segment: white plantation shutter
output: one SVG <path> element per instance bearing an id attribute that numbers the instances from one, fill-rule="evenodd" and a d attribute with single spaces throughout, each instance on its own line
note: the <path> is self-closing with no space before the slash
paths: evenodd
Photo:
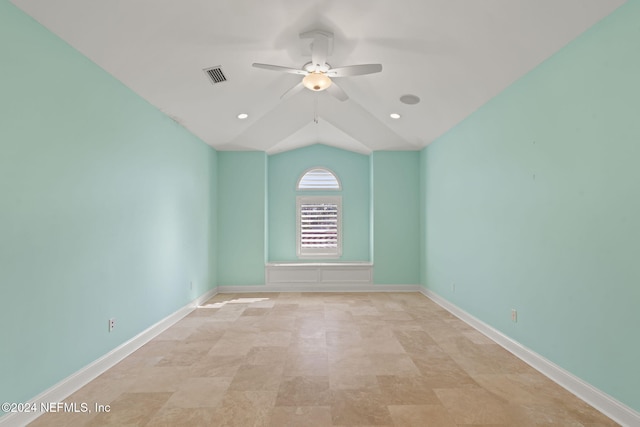
<path id="1" fill-rule="evenodd" d="M 338 241 L 338 205 L 330 203 L 303 203 L 300 208 L 301 222 L 301 248 L 336 248 Z"/>
<path id="2" fill-rule="evenodd" d="M 297 196 L 298 256 L 303 257 L 339 257 L 341 253 L 341 196 L 332 197 L 326 196 Z"/>

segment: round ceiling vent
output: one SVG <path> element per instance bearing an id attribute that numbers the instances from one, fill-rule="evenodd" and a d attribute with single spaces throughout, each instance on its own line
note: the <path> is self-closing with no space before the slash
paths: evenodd
<path id="1" fill-rule="evenodd" d="M 400 97 L 400 101 L 405 104 L 412 105 L 418 104 L 420 102 L 420 98 L 417 96 L 409 94 Z"/>

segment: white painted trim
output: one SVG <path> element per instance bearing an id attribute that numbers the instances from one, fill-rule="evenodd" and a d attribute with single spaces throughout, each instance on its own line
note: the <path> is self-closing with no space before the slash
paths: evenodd
<path id="1" fill-rule="evenodd" d="M 341 267 L 373 267 L 373 263 L 367 261 L 351 262 L 343 262 L 340 261 L 336 262 L 270 262 L 265 264 L 266 267 L 316 267 L 320 266 Z"/>
<path id="2" fill-rule="evenodd" d="M 210 299 L 218 293 L 218 289 L 214 288 L 189 303 L 114 349 L 33 398 L 28 403 L 35 403 L 39 409 L 41 403 L 52 402 L 60 402 L 118 363 L 151 340 L 189 314 L 198 306 Z M 0 418 L 0 426 L 4 427 L 15 426 L 25 426 L 43 414 L 39 412 L 23 413 L 8 413 Z"/>
<path id="3" fill-rule="evenodd" d="M 371 285 L 373 282 L 373 264 L 366 262 L 321 262 L 317 263 L 301 262 L 299 263 L 267 263 L 265 266 L 265 281 L 267 286 L 283 286 L 287 287 L 291 286 L 304 285 L 308 286 L 317 285 Z"/>
<path id="4" fill-rule="evenodd" d="M 618 401 L 612 397 L 562 368 L 478 319 L 463 310 L 432 291 L 421 287 L 420 292 L 427 297 L 507 350 L 558 384 L 623 426 L 640 426 L 640 413 Z"/>
<path id="5" fill-rule="evenodd" d="M 363 285 L 348 283 L 350 284 L 317 284 L 289 284 L 267 285 L 227 286 L 218 286 L 218 293 L 250 293 L 273 292 L 373 292 L 420 292 L 420 285 L 399 285 L 367 284 Z"/>

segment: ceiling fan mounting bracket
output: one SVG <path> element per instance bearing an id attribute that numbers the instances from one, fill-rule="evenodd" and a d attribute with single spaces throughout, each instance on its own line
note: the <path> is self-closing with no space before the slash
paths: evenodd
<path id="1" fill-rule="evenodd" d="M 304 56 L 310 56 L 312 53 L 312 46 L 315 40 L 320 40 L 327 43 L 326 50 L 327 48 L 327 56 L 330 56 L 333 52 L 333 43 L 334 37 L 333 33 L 327 31 L 319 30 L 314 30 L 305 32 L 299 34 L 302 43 L 301 48 L 301 54 Z"/>
<path id="2" fill-rule="evenodd" d="M 301 39 L 306 39 L 318 37 L 324 37 L 328 39 L 333 39 L 333 33 L 327 31 L 319 30 L 311 30 L 313 31 L 309 31 L 301 33 L 299 35 Z"/>
<path id="3" fill-rule="evenodd" d="M 319 67 L 317 67 L 312 63 L 314 62 L 307 62 L 307 63 L 303 65 L 302 69 L 308 72 L 319 72 L 324 73 L 328 72 L 331 68 L 330 64 L 325 62 L 325 64 Z"/>

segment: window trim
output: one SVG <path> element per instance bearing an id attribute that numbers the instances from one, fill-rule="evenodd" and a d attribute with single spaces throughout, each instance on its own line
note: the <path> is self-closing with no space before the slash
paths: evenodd
<path id="1" fill-rule="evenodd" d="M 327 258 L 338 258 L 342 256 L 342 196 L 296 196 L 296 238 L 297 256 L 300 258 L 312 259 Z M 302 217 L 301 208 L 303 204 L 331 204 L 337 206 L 337 243 L 336 248 L 302 248 L 302 233 L 301 231 L 302 225 L 301 221 Z"/>

